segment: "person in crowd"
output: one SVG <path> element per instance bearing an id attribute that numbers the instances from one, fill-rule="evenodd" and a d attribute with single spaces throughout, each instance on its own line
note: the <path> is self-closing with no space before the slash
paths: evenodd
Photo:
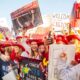
<path id="1" fill-rule="evenodd" d="M 48 45 L 53 43 L 53 39 L 51 34 L 51 30 L 48 35 L 47 41 Z"/>
<path id="2" fill-rule="evenodd" d="M 12 62 L 10 57 L 11 49 L 10 47 L 5 47 L 4 50 L 5 48 L 4 53 L 5 54 L 0 53 L 0 74 L 1 72 L 0 76 L 0 80 L 2 80 L 2 77 L 6 75 L 9 71 L 13 69 L 14 62 Z"/>
<path id="3" fill-rule="evenodd" d="M 28 45 L 26 36 L 21 37 L 23 36 L 17 36 L 16 39 L 17 40 L 16 45 L 20 47 L 20 52 L 22 57 L 27 57 L 28 59 L 30 52 L 31 54 L 31 47 Z"/>
<path id="4" fill-rule="evenodd" d="M 41 61 L 43 58 L 44 53 L 45 55 L 45 48 L 44 43 L 40 43 L 39 46 L 38 50 L 40 57 Z"/>
<path id="5" fill-rule="evenodd" d="M 40 59 L 38 51 L 38 41 L 36 40 L 31 40 L 30 43 L 31 51 L 30 58 L 36 59 Z"/>
<path id="6" fill-rule="evenodd" d="M 17 36 L 16 39 L 17 43 L 21 43 L 22 37 L 23 36 Z"/>
<path id="7" fill-rule="evenodd" d="M 56 44 L 68 44 L 68 41 L 65 35 L 57 35 L 56 38 Z"/>
<path id="8" fill-rule="evenodd" d="M 23 72 L 23 68 L 26 66 L 24 64 L 20 64 L 20 71 L 19 76 L 20 74 L 20 80 L 23 80 L 25 76 Z"/>
<path id="9" fill-rule="evenodd" d="M 44 42 L 40 43 L 39 44 L 38 48 L 39 46 L 38 51 L 41 59 L 42 61 L 45 57 L 48 62 L 48 52 L 49 52 L 47 48 L 48 47 L 44 45 Z"/>
<path id="10" fill-rule="evenodd" d="M 74 60 L 70 62 L 72 63 L 68 64 L 67 63 L 67 57 L 66 53 L 61 53 L 57 62 L 57 70 L 58 80 L 80 80 L 80 67 L 79 69 L 80 65 L 80 64 L 79 64 Z"/>
<path id="11" fill-rule="evenodd" d="M 43 61 L 39 64 L 40 66 L 41 71 L 46 75 L 43 77 L 47 78 L 48 76 L 48 52 L 49 52 L 44 44 L 44 42 L 40 43 L 39 44 L 39 48 L 38 49 L 40 57 L 40 59 Z"/>
<path id="12" fill-rule="evenodd" d="M 63 43 L 62 38 L 56 38 L 56 44 L 64 44 L 64 41 Z"/>
<path id="13" fill-rule="evenodd" d="M 12 60 L 16 63 L 17 63 L 21 60 L 21 56 L 22 50 L 20 49 L 21 47 L 19 45 L 15 44 L 12 46 L 14 47 L 11 53 L 10 52 L 10 56 L 11 60 Z"/>
<path id="14" fill-rule="evenodd" d="M 68 44 L 75 44 L 75 40 L 79 40 L 80 42 L 80 40 L 79 36 L 75 35 L 70 35 L 66 36 L 66 37 L 68 41 Z"/>
<path id="15" fill-rule="evenodd" d="M 15 60 L 19 60 L 21 54 L 20 49 L 18 46 L 15 46 L 15 51 L 16 55 L 15 56 Z"/>
<path id="16" fill-rule="evenodd" d="M 4 54 L 0 53 L 0 59 L 4 61 L 9 61 L 10 60 L 9 51 L 9 47 L 5 47 L 4 50 Z"/>
<path id="17" fill-rule="evenodd" d="M 13 47 L 10 53 L 10 57 L 12 61 L 16 62 L 20 62 L 22 59 L 22 57 L 26 57 L 29 58 L 29 54 L 27 50 L 24 49 L 26 48 L 22 45 L 18 43 L 15 44 L 15 43 L 11 46 Z"/>

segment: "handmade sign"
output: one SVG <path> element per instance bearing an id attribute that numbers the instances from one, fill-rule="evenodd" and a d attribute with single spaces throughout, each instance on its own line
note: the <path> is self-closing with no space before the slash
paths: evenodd
<path id="1" fill-rule="evenodd" d="M 21 28 L 25 28 L 29 29 L 37 26 L 43 23 L 41 15 L 39 6 L 37 1 L 34 1 L 30 3 L 15 11 L 11 13 L 12 23 L 13 21 L 13 27 L 15 32 L 19 30 Z"/>
<path id="2" fill-rule="evenodd" d="M 23 58 L 22 62 L 20 62 L 20 71 L 19 75 L 20 73 L 20 78 L 24 79 L 25 80 L 44 80 L 44 74 L 41 70 L 39 64 L 42 62 L 39 60 L 26 58 Z"/>
<path id="3" fill-rule="evenodd" d="M 66 57 L 66 62 L 68 64 L 74 59 L 75 51 L 75 46 L 73 45 L 69 45 L 57 44 L 53 44 L 51 45 L 50 46 L 49 54 L 50 52 L 49 57 L 49 61 L 48 74 L 48 80 L 59 80 L 58 77 L 57 65 L 58 66 L 60 65 L 56 64 L 59 62 L 57 61 L 60 61 L 61 56 L 64 60 L 65 58 L 62 57 Z M 61 55 L 62 54 L 64 55 Z"/>

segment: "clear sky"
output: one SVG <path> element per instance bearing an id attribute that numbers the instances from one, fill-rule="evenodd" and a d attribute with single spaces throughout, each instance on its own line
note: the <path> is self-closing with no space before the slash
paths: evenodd
<path id="1" fill-rule="evenodd" d="M 39 2 L 39 4 L 42 16 L 43 15 L 52 13 L 56 12 L 55 13 L 61 12 L 59 13 L 71 13 L 72 8 L 73 6 L 73 2 L 74 4 L 75 0 L 38 0 Z M 7 20 L 10 26 L 11 24 L 12 26 L 10 15 L 11 11 L 12 13 L 13 11 L 18 9 L 19 8 L 32 1 L 33 0 L 0 0 L 0 18 L 5 17 Z"/>

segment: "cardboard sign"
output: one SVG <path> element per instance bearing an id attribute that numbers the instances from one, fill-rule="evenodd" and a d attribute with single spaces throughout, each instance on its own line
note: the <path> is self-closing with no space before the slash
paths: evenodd
<path id="1" fill-rule="evenodd" d="M 11 13 L 11 16 L 13 24 L 14 31 L 18 31 L 20 28 L 27 27 L 25 28 L 30 29 L 39 25 L 43 23 L 41 15 L 39 6 L 37 1 L 34 1 L 30 3 L 15 11 Z"/>
<path id="2" fill-rule="evenodd" d="M 56 44 L 52 44 L 51 46 L 50 44 L 49 57 L 49 61 L 48 74 L 48 80 L 58 80 L 57 69 L 56 70 L 57 66 L 57 63 L 59 60 L 58 61 L 60 54 L 64 52 L 67 56 L 67 61 L 66 62 L 67 64 L 71 62 L 74 58 L 75 52 L 75 46 L 73 45 L 68 45 Z"/>

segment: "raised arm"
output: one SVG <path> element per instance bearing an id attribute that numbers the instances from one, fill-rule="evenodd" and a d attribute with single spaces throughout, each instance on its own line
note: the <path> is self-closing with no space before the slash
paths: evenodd
<path id="1" fill-rule="evenodd" d="M 20 27 L 22 28 L 23 26 L 19 20 L 19 16 L 16 20 Z"/>

